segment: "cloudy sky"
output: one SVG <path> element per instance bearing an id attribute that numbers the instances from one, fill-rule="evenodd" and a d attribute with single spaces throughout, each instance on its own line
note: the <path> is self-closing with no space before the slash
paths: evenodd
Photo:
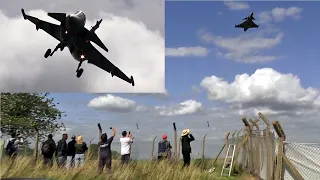
<path id="1" fill-rule="evenodd" d="M 2 56 L 0 63 L 0 91 L 32 92 L 37 91 L 70 92 L 124 92 L 128 93 L 133 92 L 165 92 L 165 84 L 164 73 L 165 67 L 164 60 L 165 56 L 164 41 L 164 2 L 160 0 L 133 0 L 129 1 L 123 0 L 114 1 L 110 0 L 105 1 L 99 0 L 94 3 L 82 0 L 78 1 L 68 1 L 58 0 L 53 3 L 50 3 L 40 0 L 29 2 L 21 0 L 12 1 L 10 0 L 2 0 L 0 3 L 0 53 Z M 125 73 L 128 77 L 133 76 L 135 80 L 135 88 L 128 83 L 116 77 L 112 78 L 110 74 L 91 64 L 83 63 L 84 72 L 79 80 L 76 76 L 76 71 L 78 62 L 72 58 L 67 47 L 63 52 L 59 51 L 53 56 L 45 60 L 43 56 L 48 48 L 53 49 L 59 42 L 42 30 L 36 31 L 35 25 L 30 22 L 23 19 L 20 8 L 24 8 L 26 13 L 52 23 L 59 24 L 59 22 L 48 16 L 48 12 L 74 13 L 78 10 L 82 10 L 86 14 L 87 22 L 85 27 L 89 29 L 95 24 L 97 20 L 104 19 L 96 33 L 108 48 L 109 52 L 107 53 L 94 44 L 100 52 Z"/>
<path id="2" fill-rule="evenodd" d="M 152 146 L 150 142 L 154 136 L 160 137 L 163 133 L 167 133 L 170 141 L 173 137 L 173 131 L 172 122 L 176 122 L 179 134 L 183 128 L 190 128 L 197 141 L 193 143 L 193 155 L 200 153 L 201 139 L 207 133 L 206 152 L 213 158 L 223 144 L 222 140 L 226 132 L 242 129 L 243 125 L 240 117 L 255 118 L 258 112 L 262 112 L 272 121 L 277 120 L 281 123 L 289 141 L 308 142 L 319 142 L 320 114 L 320 83 L 315 77 L 319 76 L 318 65 L 319 54 L 316 43 L 320 40 L 314 20 L 314 15 L 317 10 L 315 2 L 253 2 L 247 3 L 199 2 L 166 2 L 166 94 L 120 94 L 54 93 L 50 94 L 60 102 L 59 108 L 67 112 L 68 117 L 62 120 L 66 125 L 69 134 L 83 135 L 87 142 L 94 138 L 93 142 L 97 142 L 97 123 L 101 123 L 105 131 L 110 134 L 110 126 L 118 128 L 118 133 L 122 130 L 132 131 L 136 139 L 136 156 L 143 157 L 148 157 Z M 253 10 L 257 23 L 261 25 L 259 29 L 251 29 L 244 33 L 243 30 L 234 28 L 234 24 L 239 23 Z M 112 147 L 119 150 L 119 144 Z M 261 119 L 258 123 L 263 127 Z M 139 130 L 135 127 L 138 122 Z M 206 126 L 208 120 L 210 127 Z"/>

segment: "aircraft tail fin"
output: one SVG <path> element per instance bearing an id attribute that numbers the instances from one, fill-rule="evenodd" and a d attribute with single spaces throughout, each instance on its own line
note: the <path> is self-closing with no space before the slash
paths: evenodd
<path id="1" fill-rule="evenodd" d="M 102 21 L 102 19 L 98 21 L 97 21 L 95 25 L 94 25 L 90 31 L 91 32 L 93 32 L 98 29 Z"/>
<path id="2" fill-rule="evenodd" d="M 66 17 L 66 13 L 48 13 L 48 17 L 49 16 L 59 21 L 60 22 L 62 22 Z"/>
<path id="3" fill-rule="evenodd" d="M 26 16 L 24 9 L 21 9 L 22 14 L 24 19 L 26 20 L 27 19 Z"/>
<path id="4" fill-rule="evenodd" d="M 134 86 L 135 86 L 135 82 L 134 81 L 133 76 L 130 77 L 131 85 Z"/>

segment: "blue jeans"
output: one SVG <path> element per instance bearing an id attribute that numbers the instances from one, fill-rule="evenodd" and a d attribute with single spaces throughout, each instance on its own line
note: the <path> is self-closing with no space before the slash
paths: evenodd
<path id="1" fill-rule="evenodd" d="M 61 156 L 57 158 L 58 162 L 58 167 L 63 167 L 65 164 L 67 157 L 65 156 Z"/>
<path id="2" fill-rule="evenodd" d="M 67 168 L 74 167 L 74 158 L 76 157 L 72 156 L 67 156 L 66 167 Z"/>
<path id="3" fill-rule="evenodd" d="M 85 155 L 83 154 L 76 154 L 74 159 L 75 167 L 76 168 L 80 166 L 81 167 L 83 167 L 85 162 Z"/>

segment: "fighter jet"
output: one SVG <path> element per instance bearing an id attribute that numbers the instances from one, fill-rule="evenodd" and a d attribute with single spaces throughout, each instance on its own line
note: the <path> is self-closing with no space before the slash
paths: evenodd
<path id="1" fill-rule="evenodd" d="M 253 12 L 251 12 L 249 16 L 243 19 L 244 20 L 246 20 L 240 24 L 236 25 L 235 24 L 235 28 L 243 28 L 245 32 L 249 29 L 252 28 L 257 28 L 260 26 L 256 24 L 252 21 L 256 19 L 253 16 Z"/>
<path id="2" fill-rule="evenodd" d="M 53 24 L 25 14 L 24 9 L 21 9 L 22 13 L 24 19 L 30 21 L 36 25 L 36 30 L 41 29 L 59 41 L 59 43 L 52 52 L 50 48 L 45 52 L 44 57 L 47 58 L 55 53 L 59 48 L 61 52 L 67 46 L 73 58 L 79 62 L 78 67 L 76 71 L 78 79 L 82 74 L 84 70 L 80 68 L 83 62 L 88 59 L 88 63 L 90 63 L 110 73 L 112 77 L 115 76 L 129 83 L 134 87 L 134 80 L 132 76 L 130 78 L 125 75 L 120 69 L 113 64 L 98 51 L 91 43 L 92 42 L 100 47 L 108 53 L 108 48 L 104 45 L 97 35 L 96 36 L 95 30 L 98 29 L 102 19 L 95 24 L 90 31 L 84 27 L 86 22 L 86 17 L 83 11 L 78 11 L 73 14 L 68 15 L 65 13 L 48 13 L 48 17 L 49 16 L 59 21 L 60 25 Z"/>

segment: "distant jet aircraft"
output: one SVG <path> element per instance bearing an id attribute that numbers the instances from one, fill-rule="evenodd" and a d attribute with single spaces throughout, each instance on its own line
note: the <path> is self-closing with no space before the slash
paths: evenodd
<path id="1" fill-rule="evenodd" d="M 253 16 L 253 12 L 251 12 L 249 16 L 243 19 L 244 20 L 246 20 L 240 24 L 236 25 L 235 24 L 235 28 L 243 28 L 245 32 L 249 29 L 252 28 L 257 28 L 260 26 L 256 24 L 252 21 L 256 19 Z"/>
<path id="2" fill-rule="evenodd" d="M 75 13 L 67 16 L 66 13 L 48 13 L 48 17 L 49 16 L 61 22 L 60 25 L 53 24 L 25 14 L 24 9 L 21 9 L 24 19 L 30 21 L 36 25 L 36 30 L 41 29 L 43 30 L 56 39 L 60 42 L 51 53 L 51 49 L 47 50 L 44 56 L 46 58 L 53 55 L 59 48 L 61 52 L 66 46 L 75 60 L 79 61 L 78 67 L 76 71 L 78 79 L 82 75 L 83 71 L 81 67 L 83 61 L 88 60 L 88 62 L 110 73 L 112 77 L 116 76 L 134 86 L 134 80 L 132 76 L 130 78 L 125 75 L 120 69 L 113 64 L 98 51 L 90 42 L 91 41 L 96 44 L 107 52 L 108 52 L 108 48 L 106 47 L 95 33 L 95 31 L 99 26 L 102 20 L 96 22 L 96 26 L 95 24 L 89 32 L 84 26 L 86 22 L 86 16 L 82 11 L 78 11 Z"/>

